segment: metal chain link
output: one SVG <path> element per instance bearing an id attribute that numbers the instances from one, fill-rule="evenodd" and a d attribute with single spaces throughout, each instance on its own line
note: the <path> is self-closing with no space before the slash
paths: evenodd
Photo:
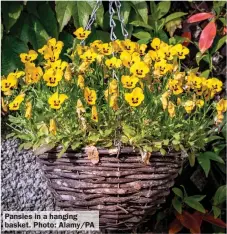
<path id="1" fill-rule="evenodd" d="M 102 0 L 97 0 L 96 3 L 96 4 L 92 12 L 89 20 L 85 28 L 85 30 L 91 30 L 91 27 L 96 19 L 96 13 L 99 8 L 102 4 Z M 83 45 L 85 40 L 86 39 L 82 40 L 80 44 Z"/>

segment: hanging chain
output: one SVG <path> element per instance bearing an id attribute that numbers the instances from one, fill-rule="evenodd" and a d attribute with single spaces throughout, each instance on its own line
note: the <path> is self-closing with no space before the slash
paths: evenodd
<path id="1" fill-rule="evenodd" d="M 91 27 L 96 19 L 96 13 L 101 5 L 102 5 L 102 0 L 97 0 L 96 3 L 96 4 L 92 12 L 89 20 L 85 28 L 85 30 L 91 30 Z M 80 44 L 83 45 L 85 41 L 85 40 L 86 39 L 82 40 Z"/>

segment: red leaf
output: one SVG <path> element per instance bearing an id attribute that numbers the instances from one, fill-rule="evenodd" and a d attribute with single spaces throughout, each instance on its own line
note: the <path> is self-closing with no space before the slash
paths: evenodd
<path id="1" fill-rule="evenodd" d="M 204 214 L 198 211 L 196 211 L 193 213 L 193 217 L 197 220 L 199 226 L 201 226 Z"/>
<path id="2" fill-rule="evenodd" d="M 192 23 L 197 22 L 211 18 L 215 17 L 213 16 L 216 16 L 211 13 L 197 13 L 199 14 L 192 15 L 187 21 L 188 23 Z"/>
<path id="3" fill-rule="evenodd" d="M 224 27 L 223 30 L 222 35 L 226 35 L 227 33 L 227 27 Z"/>
<path id="4" fill-rule="evenodd" d="M 186 38 L 186 39 L 183 43 L 183 45 L 187 47 L 188 46 L 190 42 L 187 40 L 191 40 L 191 32 L 189 31 L 187 32 L 185 32 L 180 36 Z"/>
<path id="5" fill-rule="evenodd" d="M 208 49 L 210 48 L 216 35 L 216 24 L 213 22 L 209 22 L 203 30 L 200 36 L 199 43 L 199 48 L 201 52 L 202 53 L 203 53 Z"/>
<path id="6" fill-rule="evenodd" d="M 212 215 L 206 214 L 203 216 L 203 220 L 215 225 L 220 227 L 223 228 L 227 228 L 227 224 L 220 219 L 218 218 L 215 219 Z"/>
<path id="7" fill-rule="evenodd" d="M 183 211 L 182 214 L 176 214 L 177 219 L 180 221 L 183 226 L 189 229 L 192 234 L 197 233 L 195 234 L 200 234 L 200 228 L 199 224 L 195 218 L 189 213 L 185 211 Z"/>
<path id="8" fill-rule="evenodd" d="M 176 220 L 172 220 L 174 221 L 170 224 L 169 229 L 169 234 L 175 234 L 182 230 L 183 227 L 181 223 L 178 219 L 174 219 Z"/>

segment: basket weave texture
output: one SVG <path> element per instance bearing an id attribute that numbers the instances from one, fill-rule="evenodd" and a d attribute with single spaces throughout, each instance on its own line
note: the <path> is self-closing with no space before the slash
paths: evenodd
<path id="1" fill-rule="evenodd" d="M 174 183 L 174 178 L 176 178 L 182 163 L 181 152 L 168 153 L 164 157 L 159 153 L 154 152 L 150 158 L 150 165 L 146 165 L 141 162 L 141 157 L 140 153 L 132 148 L 122 148 L 118 158 L 107 149 L 98 149 L 99 153 L 99 163 L 95 165 L 91 163 L 84 150 L 77 152 L 69 150 L 59 159 L 55 158 L 58 150 L 52 150 L 47 153 L 40 155 L 39 159 L 41 162 L 44 173 L 48 180 L 49 186 L 53 192 L 55 197 L 57 206 L 64 210 L 99 210 L 100 228 L 108 230 L 132 230 L 137 224 L 147 220 L 165 201 L 165 199 Z"/>

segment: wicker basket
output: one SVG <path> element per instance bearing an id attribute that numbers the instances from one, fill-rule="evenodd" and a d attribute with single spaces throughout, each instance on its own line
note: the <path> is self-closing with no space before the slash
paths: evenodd
<path id="1" fill-rule="evenodd" d="M 107 230 L 131 230 L 139 223 L 146 221 L 149 216 L 155 213 L 160 204 L 164 203 L 165 199 L 174 183 L 174 178 L 176 178 L 182 162 L 181 153 L 168 153 L 165 157 L 158 153 L 152 153 L 149 166 L 141 162 L 141 155 L 136 151 L 131 148 L 123 148 L 118 158 L 107 149 L 98 149 L 100 159 L 97 165 L 92 164 L 83 149 L 80 153 L 69 150 L 60 159 L 56 159 L 56 149 L 44 154 L 39 157 L 50 187 L 54 193 L 57 205 L 64 210 L 99 210 L 100 216 L 100 228 Z"/>

